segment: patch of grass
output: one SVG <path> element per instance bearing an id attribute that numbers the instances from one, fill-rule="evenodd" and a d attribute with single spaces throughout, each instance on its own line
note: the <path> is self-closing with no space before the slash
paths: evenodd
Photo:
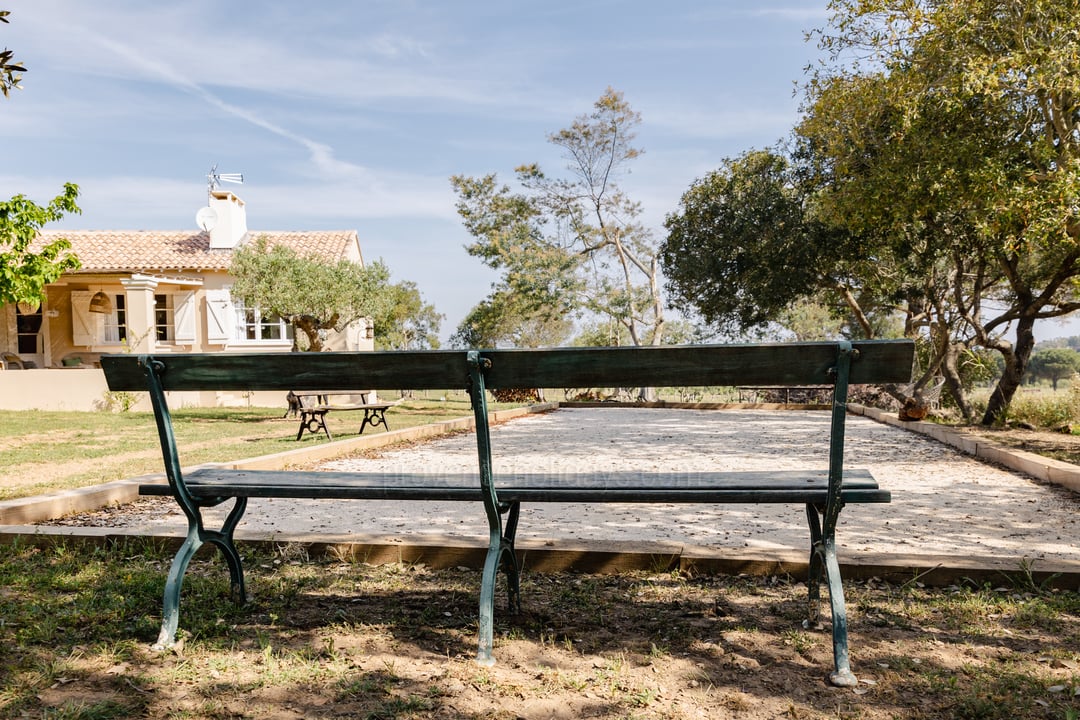
<path id="1" fill-rule="evenodd" d="M 90 412 L 0 411 L 0 501 L 163 471 L 153 414 L 145 412 Z M 280 452 L 328 442 L 324 435 L 307 435 L 298 443 L 295 438 L 299 420 L 281 417 L 285 410 L 272 408 L 180 408 L 171 414 L 183 465 L 230 461 Z M 467 397 L 449 393 L 444 401 L 438 393 L 430 398 L 419 395 L 387 410 L 386 417 L 391 428 L 396 430 L 472 415 Z M 327 415 L 329 430 L 336 439 L 356 435 L 362 414 L 344 412 Z M 493 403 L 493 409 L 509 406 Z"/>

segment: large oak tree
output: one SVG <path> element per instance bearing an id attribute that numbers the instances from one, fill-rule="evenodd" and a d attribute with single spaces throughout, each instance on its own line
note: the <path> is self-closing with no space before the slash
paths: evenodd
<path id="1" fill-rule="evenodd" d="M 782 291 L 805 287 L 807 295 L 826 287 L 863 307 L 894 308 L 904 314 L 906 332 L 929 339 L 932 350 L 926 372 L 942 372 L 965 408 L 958 367 L 962 354 L 985 347 L 1001 354 L 1005 368 L 981 421 L 994 421 L 1012 400 L 1034 346 L 1033 327 L 1036 320 L 1068 314 L 1079 308 L 1075 284 L 1080 273 L 1080 79 L 1078 0 L 831 0 L 832 23 L 820 33 L 821 46 L 831 53 L 829 60 L 811 75 L 791 157 L 795 170 L 773 193 L 784 200 L 779 205 L 759 202 L 742 227 L 744 264 L 756 260 L 776 266 L 779 278 L 727 287 L 731 293 L 746 293 L 770 317 L 794 297 Z M 677 259 L 690 200 L 700 205 L 704 194 L 696 185 L 688 195 L 665 249 L 665 258 Z M 776 262 L 784 244 L 773 235 L 794 232 L 816 248 Z M 786 208 L 797 208 L 804 224 L 786 230 L 777 224 Z M 722 181 L 716 197 L 732 197 Z M 800 257 L 814 263 L 810 269 L 799 266 Z M 729 166 L 759 180 L 764 176 Z M 668 269 L 677 286 L 681 277 Z"/>

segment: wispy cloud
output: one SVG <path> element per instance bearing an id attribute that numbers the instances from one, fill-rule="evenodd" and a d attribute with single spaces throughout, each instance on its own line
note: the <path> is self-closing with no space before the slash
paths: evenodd
<path id="1" fill-rule="evenodd" d="M 338 159 L 331 146 L 290 130 L 268 119 L 256 112 L 227 101 L 159 59 L 148 56 L 129 45 L 90 31 L 85 31 L 97 43 L 122 59 L 145 77 L 156 80 L 193 95 L 221 112 L 304 148 L 308 152 L 313 168 L 313 175 L 337 180 L 372 181 L 374 175 L 365 167 Z"/>

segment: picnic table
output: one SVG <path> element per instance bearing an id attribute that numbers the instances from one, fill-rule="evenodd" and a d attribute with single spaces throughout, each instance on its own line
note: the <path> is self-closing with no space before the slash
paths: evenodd
<path id="1" fill-rule="evenodd" d="M 286 397 L 289 407 L 286 417 L 291 413 L 299 417 L 300 422 L 296 440 L 301 440 L 305 431 L 316 435 L 321 429 L 329 440 L 333 439 L 326 423 L 326 415 L 333 411 L 365 411 L 358 434 L 362 434 L 368 425 L 374 427 L 381 425 L 386 431 L 390 429 L 385 417 L 385 411 L 397 403 L 379 402 L 368 402 L 375 394 L 370 391 L 358 392 L 354 390 L 342 391 L 331 391 L 323 390 L 298 392 L 290 390 Z M 330 399 L 333 395 L 354 397 L 358 395 L 361 399 L 361 403 L 331 404 Z"/>

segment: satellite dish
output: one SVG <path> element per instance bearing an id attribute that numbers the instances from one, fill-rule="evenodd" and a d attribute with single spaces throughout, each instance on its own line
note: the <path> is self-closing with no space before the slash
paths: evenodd
<path id="1" fill-rule="evenodd" d="M 203 207 L 196 213 L 196 223 L 202 230 L 208 232 L 212 230 L 216 224 L 218 219 L 217 211 L 210 207 Z"/>

